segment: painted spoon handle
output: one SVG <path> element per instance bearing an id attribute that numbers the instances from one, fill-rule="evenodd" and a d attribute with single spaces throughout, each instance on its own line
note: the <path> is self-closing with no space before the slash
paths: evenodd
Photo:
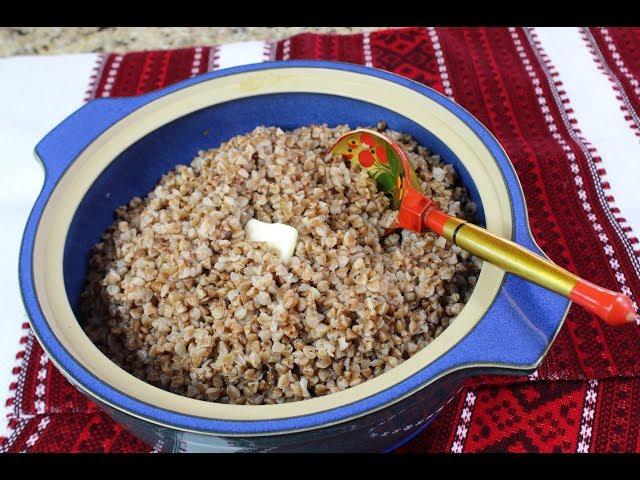
<path id="1" fill-rule="evenodd" d="M 631 299 L 626 295 L 603 288 L 584 280 L 550 261 L 537 255 L 515 243 L 495 235 L 480 227 L 444 213 L 435 208 L 426 212 L 424 216 L 424 225 L 470 253 L 506 271 L 567 297 L 612 325 L 621 325 L 635 320 L 636 316 Z"/>

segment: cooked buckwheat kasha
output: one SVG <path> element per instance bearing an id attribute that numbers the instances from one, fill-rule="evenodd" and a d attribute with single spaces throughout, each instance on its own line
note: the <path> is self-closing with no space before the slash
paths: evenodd
<path id="1" fill-rule="evenodd" d="M 249 134 L 239 135 L 213 149 L 199 153 L 190 166 L 178 165 L 144 199 L 136 198 L 116 211 L 117 219 L 94 248 L 83 301 L 86 333 L 116 364 L 153 385 L 196 399 L 237 404 L 266 404 L 300 400 L 344 390 L 391 369 L 430 343 L 460 312 L 472 292 L 481 262 L 432 232 L 416 234 L 406 230 L 379 240 L 394 218 L 388 201 L 364 171 L 323 153 L 349 127 L 314 125 L 287 132 L 275 127 L 259 127 Z M 456 183 L 454 169 L 420 146 L 410 136 L 387 130 L 383 121 L 377 127 L 404 146 L 426 193 L 446 212 L 471 221 L 476 210 L 465 189 Z M 285 265 L 264 242 L 246 242 L 244 226 L 250 218 L 293 226 L 300 233 L 294 255 Z"/>

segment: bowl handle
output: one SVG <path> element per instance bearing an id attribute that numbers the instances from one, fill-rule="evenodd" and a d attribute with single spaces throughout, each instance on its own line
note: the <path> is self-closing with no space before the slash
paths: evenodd
<path id="1" fill-rule="evenodd" d="M 60 123 L 51 131 L 36 145 L 34 153 L 44 166 L 46 177 L 45 182 L 57 181 L 67 168 L 89 144 L 112 125 L 149 101 L 146 95 L 141 96 L 122 98 L 103 98 L 92 100 L 76 111 Z"/>
<path id="2" fill-rule="evenodd" d="M 472 365 L 484 365 L 511 370 L 514 374 L 531 372 L 539 365 L 559 331 L 571 303 L 567 298 L 550 291 L 542 289 L 519 278 L 509 274 L 501 290 L 483 321 L 457 346 L 461 348 L 461 359 L 473 358 Z M 468 363 L 462 360 L 458 363 Z"/>

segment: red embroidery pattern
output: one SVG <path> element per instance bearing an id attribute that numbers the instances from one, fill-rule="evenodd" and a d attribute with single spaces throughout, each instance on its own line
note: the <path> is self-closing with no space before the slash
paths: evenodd
<path id="1" fill-rule="evenodd" d="M 561 83 L 536 42 L 534 32 L 502 28 L 407 28 L 371 32 L 365 42 L 362 35 L 341 36 L 302 34 L 277 43 L 271 51 L 277 59 L 323 59 L 373 65 L 408 77 L 449 95 L 481 120 L 500 141 L 514 164 L 526 195 L 532 231 L 539 244 L 556 263 L 609 288 L 618 288 L 621 274 L 634 298 L 640 298 L 640 283 L 624 229 L 609 209 L 600 177 L 597 153 L 580 137 Z M 611 328 L 579 308 L 572 308 L 551 350 L 534 377 L 479 377 L 469 382 L 469 386 L 447 404 L 436 419 L 420 435 L 399 449 L 403 452 L 500 451 L 567 452 L 640 451 L 639 423 L 640 391 L 640 329 L 636 326 Z M 11 399 L 11 434 L 0 445 L 0 451 L 71 451 L 144 452 L 153 450 L 111 421 L 59 374 L 30 333 L 25 339 Z M 95 97 L 134 95 L 160 88 L 216 66 L 216 49 L 206 48 L 107 55 L 91 90 Z M 616 70 L 630 99 L 639 100 L 632 78 L 640 78 L 640 29 L 607 29 L 629 74 Z M 608 41 L 600 29 L 590 29 L 603 53 Z M 611 53 L 606 53 L 608 66 L 621 69 Z"/>
<path id="2" fill-rule="evenodd" d="M 636 134 L 640 137 L 640 29 L 620 28 L 609 28 L 602 27 L 585 29 L 584 33 L 585 39 L 592 48 L 592 52 L 603 63 L 602 68 L 613 76 L 613 80 L 622 91 L 618 90 L 619 94 L 619 99 L 625 103 L 626 117 L 627 121 L 631 122 Z"/>

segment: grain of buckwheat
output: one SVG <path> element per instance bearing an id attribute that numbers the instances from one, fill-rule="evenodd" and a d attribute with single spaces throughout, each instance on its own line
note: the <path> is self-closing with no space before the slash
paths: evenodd
<path id="1" fill-rule="evenodd" d="M 93 249 L 87 283 L 82 299 L 86 333 L 117 365 L 153 385 L 193 398 L 235 404 L 265 404 L 299 400 L 347 389 L 393 368 L 431 342 L 458 315 L 471 294 L 481 262 L 433 233 L 415 234 L 407 230 L 378 241 L 395 216 L 388 208 L 389 203 L 365 172 L 324 155 L 325 149 L 349 128 L 312 125 L 289 132 L 263 126 L 199 154 L 188 166 L 180 165 L 165 175 L 145 199 L 136 198 L 116 210 L 116 220 Z M 403 143 L 426 191 L 444 211 L 472 221 L 476 209 L 464 188 L 456 183 L 454 169 L 418 145 L 410 136 L 388 130 L 384 133 Z M 243 227 L 250 218 L 293 225 L 300 234 L 294 257 L 285 266 L 265 243 L 246 241 Z"/>

